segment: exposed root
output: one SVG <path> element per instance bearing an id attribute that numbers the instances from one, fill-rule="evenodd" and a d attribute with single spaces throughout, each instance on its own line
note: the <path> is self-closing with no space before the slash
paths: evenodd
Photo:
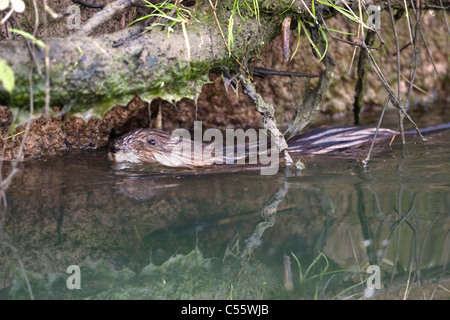
<path id="1" fill-rule="evenodd" d="M 262 120 L 262 126 L 270 132 L 273 138 L 275 138 L 275 147 L 279 149 L 284 154 L 284 158 L 288 167 L 292 166 L 294 163 L 292 159 L 287 150 L 288 146 L 284 136 L 278 128 L 277 123 L 275 117 L 275 108 L 271 105 L 265 102 L 261 96 L 261 95 L 257 93 L 253 85 L 246 79 L 241 75 L 240 78 L 243 84 L 243 93 L 246 94 L 255 105 L 257 111 L 261 114 Z M 301 170 L 303 165 L 297 164 L 297 169 Z"/>

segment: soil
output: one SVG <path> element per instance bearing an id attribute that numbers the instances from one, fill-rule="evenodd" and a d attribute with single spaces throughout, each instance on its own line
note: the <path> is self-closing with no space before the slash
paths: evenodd
<path id="1" fill-rule="evenodd" d="M 149 103 L 135 97 L 126 106 L 116 105 L 101 119 L 94 118 L 87 121 L 76 116 L 53 118 L 41 117 L 32 121 L 21 159 L 25 159 L 57 154 L 63 150 L 73 149 L 100 148 L 108 145 L 110 140 L 136 127 L 157 127 L 159 109 L 162 116 L 161 129 L 170 132 L 179 127 L 192 129 L 194 120 L 201 120 L 205 129 L 212 127 L 220 129 L 259 127 L 260 116 L 251 102 L 239 89 L 236 94 L 232 89 L 226 90 L 220 75 L 210 74 L 211 83 L 205 85 L 197 101 L 186 99 L 173 103 L 157 99 Z M 437 74 L 424 47 L 424 41 L 420 40 L 420 63 L 415 79 L 417 89 L 413 90 L 411 108 L 429 108 L 438 102 L 449 102 L 448 93 L 450 81 L 449 73 L 448 35 L 443 31 L 444 19 L 437 11 L 434 15 L 426 13 L 423 18 L 423 32 L 436 67 Z M 352 123 L 352 108 L 356 79 L 357 51 L 353 62 L 354 47 L 329 39 L 329 50 L 337 63 L 334 79 L 323 103 L 322 113 L 314 123 L 319 124 L 326 119 L 345 118 L 347 123 Z M 304 88 L 313 84 L 301 78 L 272 76 L 254 80 L 256 87 L 266 101 L 276 106 L 278 122 L 282 125 L 290 122 L 300 107 Z M 290 62 L 282 62 L 282 46 L 280 37 L 269 43 L 254 66 L 270 69 L 320 74 L 324 67 L 313 54 L 307 38 L 302 33 L 298 52 Z M 58 1 L 50 0 L 46 2 L 52 10 L 66 15 L 55 20 L 46 14 L 42 1 L 38 1 L 40 26 L 37 33 L 37 38 L 66 37 L 77 31 L 68 29 L 68 8 L 74 4 L 68 0 Z M 373 53 L 380 65 L 387 80 L 391 83 L 396 82 L 396 56 L 389 16 L 383 12 L 379 32 L 386 44 Z M 13 133 L 7 130 L 12 119 L 8 107 L 0 106 L 0 127 L 3 138 L 18 134 L 0 142 L 0 147 L 6 142 L 3 160 L 10 160 L 15 158 L 24 136 L 25 125 L 19 126 Z M 388 94 L 374 74 L 369 70 L 364 98 L 364 109 L 380 108 Z M 121 16 L 116 17 L 98 29 L 95 34 L 116 32 L 145 13 L 143 8 L 133 8 Z M 12 27 L 33 31 L 34 17 L 31 1 L 27 1 L 27 10 L 22 14 L 13 14 Z M 412 47 L 408 46 L 401 54 L 403 80 L 401 86 L 402 93 L 406 93 L 409 83 L 404 79 L 409 78 Z M 356 26 L 342 19 L 334 18 L 327 21 L 328 27 L 348 32 L 356 32 Z M 396 23 L 401 48 L 409 42 L 409 34 L 406 19 L 402 18 Z M 85 22 L 99 10 L 80 6 L 81 23 Z M 291 52 L 295 51 L 297 43 L 296 30 L 292 30 Z M 2 25 L 0 32 L 0 41 L 10 36 Z M 92 4 L 107 4 L 113 0 L 90 0 Z M 335 37 L 348 38 L 349 36 L 335 33 Z M 373 46 L 379 46 L 378 39 Z"/>

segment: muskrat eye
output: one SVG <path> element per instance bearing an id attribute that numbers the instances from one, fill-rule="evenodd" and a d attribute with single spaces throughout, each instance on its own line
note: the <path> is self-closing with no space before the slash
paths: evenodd
<path id="1" fill-rule="evenodd" d="M 151 139 L 147 142 L 151 145 L 155 145 L 156 144 L 156 140 L 155 139 Z"/>

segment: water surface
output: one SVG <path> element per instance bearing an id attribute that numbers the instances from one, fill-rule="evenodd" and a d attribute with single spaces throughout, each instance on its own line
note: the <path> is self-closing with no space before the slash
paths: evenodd
<path id="1" fill-rule="evenodd" d="M 450 299 L 449 249 L 450 203 L 450 131 L 434 135 L 426 145 L 409 138 L 404 157 L 398 144 L 376 155 L 365 169 L 357 160 L 332 157 L 305 157 L 306 170 L 300 175 L 283 169 L 275 176 L 260 176 L 259 171 L 197 174 L 165 173 L 114 170 L 103 152 L 85 152 L 24 163 L 6 193 L 7 207 L 3 210 L 0 225 L 0 297 L 8 299 L 79 299 L 364 299 Z M 81 289 L 68 290 L 66 269 L 72 264 L 80 267 Z M 369 265 L 379 267 L 379 278 L 371 277 Z M 377 287 L 369 291 L 368 283 Z"/>

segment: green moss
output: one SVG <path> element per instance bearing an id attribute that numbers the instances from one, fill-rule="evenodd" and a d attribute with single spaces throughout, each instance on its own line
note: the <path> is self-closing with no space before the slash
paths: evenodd
<path id="1" fill-rule="evenodd" d="M 177 101 L 184 97 L 196 100 L 200 93 L 203 85 L 209 82 L 208 73 L 211 65 L 206 62 L 193 62 L 189 63 L 181 62 L 168 69 L 161 70 L 161 76 L 154 77 L 155 81 L 146 82 L 140 79 L 135 79 L 132 83 L 123 81 L 120 74 L 115 77 L 106 79 L 103 85 L 111 88 L 108 92 L 108 96 L 96 96 L 96 102 L 94 108 L 86 100 L 86 104 L 81 101 L 72 101 L 71 113 L 77 113 L 89 110 L 89 114 L 94 116 L 101 117 L 115 104 L 125 104 L 135 94 L 139 95 L 143 100 L 150 101 L 154 98 L 159 97 L 168 101 Z M 84 95 L 89 96 L 89 91 Z"/>
<path id="2" fill-rule="evenodd" d="M 232 53 L 233 57 L 229 57 L 227 52 L 222 52 L 223 56 L 208 60 L 197 57 L 189 62 L 183 61 L 174 64 L 168 68 L 163 56 L 144 55 L 144 49 L 136 56 L 127 57 L 128 61 L 122 56 L 107 64 L 111 70 L 103 69 L 104 57 L 88 46 L 83 47 L 83 43 L 74 44 L 75 53 L 65 53 L 73 62 L 51 66 L 51 75 L 50 102 L 51 106 L 60 106 L 70 113 L 86 113 L 90 116 L 102 117 L 110 108 L 119 103 L 126 103 L 134 94 L 148 100 L 158 97 L 171 101 L 185 98 L 196 99 L 200 93 L 202 86 L 210 81 L 208 76 L 210 69 L 236 70 L 239 61 L 245 66 L 259 50 L 263 49 L 261 43 L 268 42 L 280 31 L 276 26 L 282 21 L 280 14 L 270 18 L 265 12 L 261 15 L 252 10 L 253 3 L 241 1 L 239 11 L 232 11 L 235 0 L 218 4 L 217 13 L 219 21 L 225 33 L 229 17 L 233 13 L 235 21 L 232 31 L 235 37 Z M 0 89 L 0 103 L 27 110 L 29 105 L 28 69 L 17 70 L 17 65 L 14 72 L 18 74 L 16 87 L 11 95 Z M 188 28 L 188 34 L 196 34 L 207 25 L 217 29 L 217 23 L 211 11 L 211 7 L 199 4 L 192 8 L 191 23 Z M 33 78 L 34 104 L 37 113 L 45 106 L 45 79 L 35 74 Z M 104 54 L 114 59 L 115 52 L 104 46 Z M 274 25 L 262 27 L 258 21 L 264 17 L 264 21 Z M 273 34 L 263 34 L 261 29 L 267 29 Z M 258 1 L 260 8 L 264 1 Z M 98 70 L 91 66 L 98 66 Z"/>

